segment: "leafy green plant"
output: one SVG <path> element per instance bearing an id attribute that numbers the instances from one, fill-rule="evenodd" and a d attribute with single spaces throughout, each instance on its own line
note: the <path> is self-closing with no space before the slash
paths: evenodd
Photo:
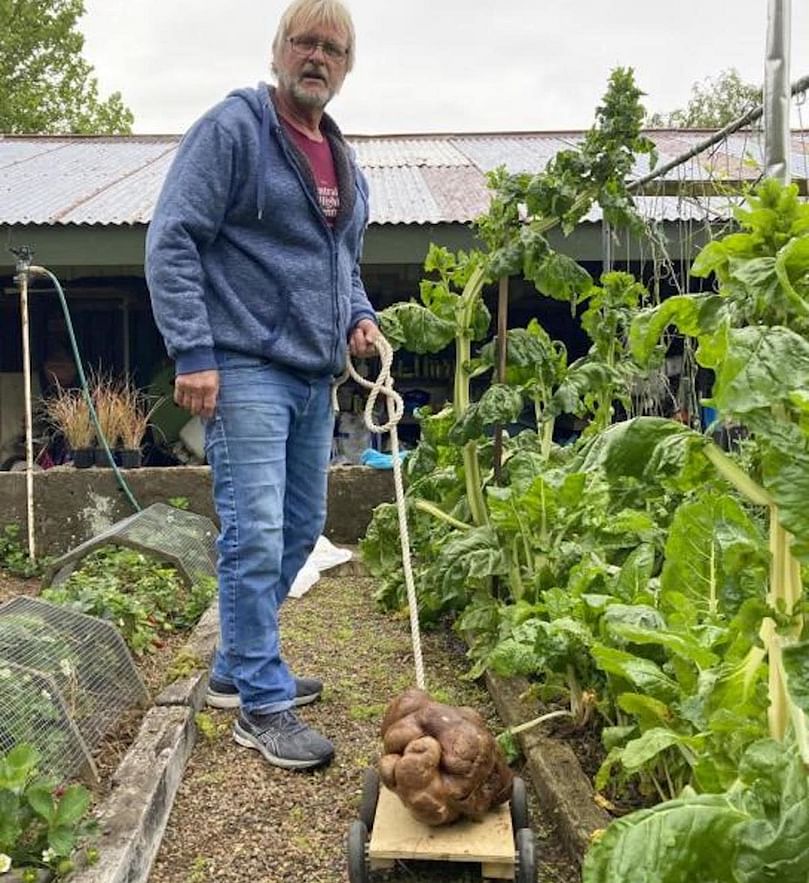
<path id="1" fill-rule="evenodd" d="M 421 414 L 422 439 L 408 466 L 414 545 L 424 552 L 422 612 L 428 618 L 444 609 L 462 609 L 479 589 L 486 595 L 494 578 L 506 577 L 511 595 L 520 600 L 525 592 L 523 569 L 533 570 L 532 550 L 515 538 L 506 542 L 492 524 L 491 497 L 492 458 L 489 434 L 495 426 L 514 422 L 526 402 L 533 403 L 538 428 L 542 427 L 541 456 L 550 459 L 554 417 L 564 409 L 584 412 L 594 407 L 608 416 L 618 384 L 609 372 L 617 372 L 619 352 L 605 345 L 614 363 L 604 366 L 600 400 L 570 383 L 559 402 L 555 402 L 567 374 L 565 354 L 553 345 L 537 323 L 511 332 L 507 383 L 493 383 L 473 402 L 470 381 L 492 369 L 495 354 L 489 345 L 474 359 L 471 346 L 486 335 L 491 319 L 482 297 L 485 283 L 519 272 L 543 294 L 575 304 L 592 296 L 592 329 L 599 328 L 607 314 L 617 329 L 623 296 L 638 297 L 639 288 L 618 277 L 605 280 L 605 289 L 594 289 L 590 275 L 573 260 L 552 250 L 545 235 L 556 225 L 568 233 L 597 200 L 614 223 L 638 225 L 623 181 L 636 153 L 651 152 L 651 144 L 639 135 L 643 112 L 631 70 L 615 70 L 602 105 L 596 111 L 596 123 L 578 148 L 561 154 L 539 175 L 509 175 L 502 169 L 490 175 L 491 209 L 476 224 L 487 251 L 455 254 L 432 245 L 424 265 L 429 276 L 420 285 L 420 303 L 399 303 L 381 312 L 382 331 L 393 344 L 417 353 L 437 352 L 455 341 L 455 367 L 452 403 L 438 414 Z M 368 564 L 384 581 L 382 595 L 393 603 L 401 603 L 400 560 L 393 571 L 382 563 L 396 557 L 396 525 L 390 509 L 380 507 L 361 549 Z M 591 370 L 577 365 L 581 377 L 593 376 Z M 520 446 L 507 443 L 506 459 Z M 597 345 L 591 359 L 600 358 Z"/>
<path id="2" fill-rule="evenodd" d="M 716 883 L 752 883 L 776 879 L 785 883 L 805 883 L 809 851 L 809 780 L 798 750 L 769 739 L 752 743 L 741 760 L 736 781 L 724 794 L 697 794 L 688 788 L 677 798 L 613 822 L 588 851 L 583 871 L 583 883 L 610 883 L 630 880 L 634 883 L 680 883 L 683 879 Z"/>
<path id="3" fill-rule="evenodd" d="M 12 574 L 24 577 L 39 575 L 47 562 L 41 559 L 33 563 L 23 547 L 20 538 L 21 531 L 18 524 L 6 524 L 0 532 L 0 567 Z"/>
<path id="4" fill-rule="evenodd" d="M 96 830 L 96 825 L 88 816 L 91 793 L 81 785 L 69 785 L 63 788 L 37 774 L 38 759 L 35 750 L 26 744 L 19 744 L 0 757 L 0 853 L 10 859 L 10 868 L 49 868 L 59 877 L 67 875 L 73 868 L 72 855 L 79 844 Z"/>
<path id="5" fill-rule="evenodd" d="M 161 645 L 166 634 L 192 627 L 210 603 L 216 591 L 215 581 L 209 577 L 200 578 L 190 588 L 186 587 L 175 569 L 133 550 L 114 547 L 106 547 L 96 551 L 84 560 L 80 569 L 74 572 L 64 584 L 44 590 L 42 598 L 55 603 L 65 604 L 81 612 L 110 620 L 117 626 L 130 648 L 137 653 L 147 652 Z"/>

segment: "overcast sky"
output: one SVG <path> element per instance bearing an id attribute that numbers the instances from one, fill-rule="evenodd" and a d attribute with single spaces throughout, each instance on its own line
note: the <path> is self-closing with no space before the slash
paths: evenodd
<path id="1" fill-rule="evenodd" d="M 692 83 L 734 66 L 746 81 L 762 83 L 768 0 L 452 0 L 349 0 L 357 32 L 357 63 L 329 110 L 347 134 L 547 130 L 589 127 L 613 66 L 633 66 L 649 111 L 667 111 L 687 104 Z M 94 67 L 103 96 L 118 89 L 134 114 L 136 133 L 180 133 L 231 89 L 268 79 L 269 47 L 286 0 L 86 0 L 87 13 L 79 25 L 86 37 L 85 56 Z M 792 80 L 809 73 L 809 1 L 792 0 Z M 809 102 L 803 109 L 803 123 L 809 126 Z"/>

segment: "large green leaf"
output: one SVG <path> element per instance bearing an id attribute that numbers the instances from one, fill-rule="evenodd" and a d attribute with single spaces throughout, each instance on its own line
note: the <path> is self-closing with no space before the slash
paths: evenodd
<path id="1" fill-rule="evenodd" d="M 420 354 L 434 353 L 443 349 L 454 340 L 456 332 L 455 324 L 436 315 L 426 308 L 414 302 L 392 304 L 378 314 L 382 331 L 389 342 L 395 347 L 403 347 L 412 352 Z"/>
<path id="2" fill-rule="evenodd" d="M 641 311 L 634 316 L 630 329 L 629 342 L 631 354 L 639 364 L 646 365 L 650 360 L 668 326 L 673 325 L 684 335 L 695 337 L 701 334 L 713 331 L 717 326 L 725 309 L 722 297 L 714 295 L 678 295 L 667 299 L 658 307 L 654 309 Z"/>
<path id="3" fill-rule="evenodd" d="M 56 806 L 52 792 L 52 784 L 43 780 L 30 785 L 26 792 L 26 798 L 29 804 L 36 814 L 48 822 L 53 821 L 56 811 Z"/>
<path id="4" fill-rule="evenodd" d="M 661 727 L 656 727 L 645 732 L 639 737 L 626 744 L 621 755 L 621 761 L 624 768 L 631 773 L 639 771 L 660 754 L 670 748 L 683 742 L 684 738 L 670 729 Z"/>
<path id="5" fill-rule="evenodd" d="M 723 336 L 726 349 L 701 342 L 696 356 L 702 365 L 715 370 L 716 375 L 711 402 L 726 417 L 742 417 L 749 412 L 769 408 L 776 404 L 788 401 L 791 391 L 809 386 L 809 341 L 788 328 L 778 327 L 749 326 L 744 328 L 730 329 Z"/>
<path id="6" fill-rule="evenodd" d="M 649 543 L 640 543 L 629 555 L 623 564 L 613 587 L 614 594 L 632 603 L 642 592 L 647 590 L 655 565 L 655 550 L 653 545 Z"/>
<path id="7" fill-rule="evenodd" d="M 686 467 L 693 450 L 698 450 L 705 444 L 701 436 L 687 427 L 674 421 L 655 417 L 640 417 L 615 424 L 597 436 L 582 450 L 579 468 L 584 472 L 601 469 L 610 481 L 627 477 L 658 483 L 661 476 L 676 474 Z"/>
<path id="8" fill-rule="evenodd" d="M 595 664 L 604 671 L 627 681 L 640 691 L 646 693 L 662 702 L 673 702 L 679 695 L 678 685 L 666 675 L 653 661 L 601 644 L 594 644 L 591 651 Z"/>
<path id="9" fill-rule="evenodd" d="M 788 645 L 784 647 L 782 652 L 784 669 L 786 674 L 788 692 L 792 701 L 807 714 L 809 714 L 809 641 L 803 641 L 798 643 Z"/>
<path id="10" fill-rule="evenodd" d="M 776 272 L 776 262 L 774 257 L 743 258 L 731 257 L 728 262 L 729 279 L 738 284 L 732 286 L 736 301 L 743 299 L 744 317 L 751 321 L 766 315 L 784 299 Z"/>
<path id="11" fill-rule="evenodd" d="M 765 806 L 756 813 L 759 817 L 753 819 L 739 830 L 736 878 L 740 883 L 761 883 L 766 880 L 781 883 L 806 883 L 809 873 L 809 782 L 806 770 L 797 751 L 789 747 L 785 748 L 768 739 L 752 745 L 746 753 L 740 769 L 740 775 L 750 789 L 749 807 L 757 809 L 762 802 Z"/>
<path id="12" fill-rule="evenodd" d="M 707 610 L 712 604 L 716 612 L 723 606 L 726 613 L 734 614 L 746 597 L 757 589 L 762 596 L 766 577 L 767 544 L 759 529 L 736 499 L 727 494 L 709 492 L 680 505 L 675 513 L 666 543 L 665 561 L 661 575 L 661 586 L 664 593 L 675 592 L 686 596 L 701 609 Z"/>
<path id="13" fill-rule="evenodd" d="M 566 301 L 575 300 L 592 286 L 592 279 L 589 273 L 573 259 L 557 252 L 549 252 L 544 256 L 535 272 L 529 276 L 539 291 L 544 294 L 557 300 Z"/>
<path id="14" fill-rule="evenodd" d="M 792 746 L 783 746 L 769 739 L 752 743 L 739 764 L 739 779 L 727 793 L 696 795 L 690 792 L 678 799 L 636 813 L 612 823 L 603 836 L 594 843 L 585 860 L 583 883 L 744 883 L 806 883 L 809 864 L 809 781 L 799 755 Z"/>
<path id="15" fill-rule="evenodd" d="M 485 584 L 491 576 L 507 574 L 508 566 L 496 533 L 489 527 L 478 527 L 451 538 L 444 544 L 432 567 L 431 572 L 436 583 L 441 586 L 442 598 L 445 602 L 465 601 L 473 587 Z"/>
<path id="16" fill-rule="evenodd" d="M 572 363 L 552 398 L 549 413 L 554 414 L 585 414 L 588 409 L 587 398 L 596 389 L 607 387 L 619 380 L 618 372 L 602 362 L 583 359 Z"/>
<path id="17" fill-rule="evenodd" d="M 504 384 L 493 384 L 483 392 L 478 404 L 478 417 L 483 426 L 492 426 L 496 424 L 508 424 L 516 421 L 523 409 L 523 398 L 519 390 Z"/>
<path id="18" fill-rule="evenodd" d="M 646 628 L 626 622 L 612 622 L 608 629 L 610 633 L 629 643 L 641 645 L 651 644 L 664 647 L 672 653 L 693 662 L 701 668 L 708 668 L 718 663 L 718 657 L 700 645 L 696 639 L 687 634 L 678 634 L 661 629 L 652 629 Z"/>
<path id="19" fill-rule="evenodd" d="M 563 346 L 558 342 L 551 339 L 536 319 L 532 319 L 526 328 L 509 329 L 507 335 L 506 358 L 506 382 L 511 385 L 524 385 L 532 381 L 545 387 L 549 394 L 563 375 L 566 362 L 566 354 Z M 479 355 L 482 364 L 492 368 L 497 362 L 496 342 L 492 341 L 482 348 Z"/>
<path id="20" fill-rule="evenodd" d="M 701 795 L 666 802 L 650 809 L 640 811 L 613 822 L 588 851 L 583 870 L 583 883 L 737 883 L 733 868 L 735 859 L 737 831 L 748 819 L 748 815 L 738 809 L 723 795 Z"/>
<path id="21" fill-rule="evenodd" d="M 674 716 L 670 707 L 665 703 L 643 694 L 635 693 L 620 693 L 617 698 L 617 704 L 624 711 L 634 716 L 638 721 L 642 730 L 647 730 L 657 726 L 668 726 Z"/>
<path id="22" fill-rule="evenodd" d="M 88 810 L 91 797 L 90 792 L 81 785 L 70 785 L 59 799 L 54 818 L 54 822 L 58 825 L 73 825 L 81 819 Z"/>
<path id="23" fill-rule="evenodd" d="M 763 414 L 760 420 L 750 420 L 756 432 L 757 437 L 765 441 L 762 459 L 763 484 L 777 503 L 778 518 L 783 527 L 792 533 L 796 540 L 791 551 L 804 562 L 809 561 L 809 508 L 806 504 L 809 492 L 809 441 L 797 426 L 768 420 Z"/>

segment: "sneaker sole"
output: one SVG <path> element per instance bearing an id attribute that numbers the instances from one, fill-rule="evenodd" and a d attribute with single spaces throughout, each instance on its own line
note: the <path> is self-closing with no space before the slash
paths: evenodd
<path id="1" fill-rule="evenodd" d="M 238 745 L 258 751 L 269 764 L 285 769 L 296 770 L 313 768 L 326 765 L 333 759 L 333 753 L 327 757 L 315 760 L 292 760 L 274 755 L 260 742 L 254 737 L 242 730 L 237 723 L 234 727 L 233 736 L 234 740 Z"/>
<path id="2" fill-rule="evenodd" d="M 220 709 L 235 709 L 240 707 L 240 697 L 236 694 L 221 694 L 208 692 L 206 695 L 206 703 L 208 706 Z"/>
<path id="3" fill-rule="evenodd" d="M 206 695 L 206 704 L 211 707 L 219 709 L 236 709 L 240 707 L 240 698 L 238 695 L 226 694 L 221 694 L 208 692 Z M 321 698 L 322 693 L 317 693 L 302 697 L 296 697 L 293 701 L 293 707 L 299 707 L 314 703 Z"/>

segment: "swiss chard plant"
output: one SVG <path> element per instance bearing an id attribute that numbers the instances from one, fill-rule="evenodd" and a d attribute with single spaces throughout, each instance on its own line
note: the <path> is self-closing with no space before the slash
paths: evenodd
<path id="1" fill-rule="evenodd" d="M 482 297 L 485 284 L 518 272 L 533 283 L 540 293 L 575 304 L 593 295 L 592 316 L 611 308 L 610 297 L 619 291 L 626 297 L 626 280 L 615 278 L 596 290 L 588 273 L 572 259 L 551 249 L 546 234 L 559 224 L 567 234 L 597 201 L 614 223 L 637 224 L 624 182 L 636 153 L 653 151 L 651 143 L 639 134 L 643 112 L 631 70 L 615 70 L 603 103 L 597 110 L 595 124 L 579 148 L 560 153 L 542 173 L 509 175 L 502 169 L 489 176 L 493 194 L 490 210 L 476 225 L 484 250 L 455 254 L 433 245 L 424 266 L 430 277 L 421 283 L 420 302 L 401 303 L 381 312 L 382 328 L 391 344 L 419 353 L 436 352 L 455 342 L 455 370 L 452 401 L 441 413 L 422 417 L 422 441 L 410 461 L 408 495 L 417 556 L 423 559 L 421 605 L 424 616 L 449 608 L 462 609 L 476 591 L 490 592 L 493 578 L 508 580 L 509 592 L 518 599 L 524 595 L 523 570 L 533 570 L 533 553 L 516 540 L 502 543 L 493 522 L 488 492 L 492 470 L 490 434 L 494 426 L 512 423 L 527 404 L 533 405 L 542 440 L 534 447 L 548 460 L 555 416 L 573 401 L 580 412 L 593 408 L 608 414 L 616 387 L 614 374 L 618 365 L 605 362 L 599 396 L 581 382 L 588 369 L 577 365 L 565 387 L 566 357 L 536 322 L 509 335 L 507 382 L 490 384 L 475 402 L 471 394 L 472 378 L 490 371 L 495 361 L 491 346 L 474 355 L 471 347 L 489 333 L 490 317 Z M 391 539 L 397 529 L 391 510 L 381 507 L 362 546 L 367 563 L 384 579 L 383 595 L 394 603 L 401 600 L 401 570 Z M 522 443 L 516 440 L 506 453 L 507 458 Z M 420 554 L 428 549 L 438 551 L 437 557 Z"/>
<path id="2" fill-rule="evenodd" d="M 653 359 L 661 329 L 670 324 L 698 340 L 697 360 L 715 373 L 711 403 L 724 419 L 742 427 L 750 436 L 743 464 L 703 439 L 693 443 L 767 528 L 769 538 L 765 577 L 738 583 L 727 599 L 719 570 L 724 556 L 716 545 L 696 549 L 671 565 L 669 579 L 694 566 L 701 570 L 709 624 L 731 605 L 738 610 L 723 651 L 730 689 L 716 709 L 728 737 L 743 742 L 766 724 L 774 743 L 753 743 L 739 761 L 737 778 L 729 783 L 706 763 L 704 779 L 695 777 L 705 794 L 684 790 L 674 800 L 614 823 L 591 851 L 585 870 L 585 882 L 625 878 L 624 862 L 634 863 L 633 880 L 660 880 L 689 878 L 718 880 L 805 879 L 809 842 L 791 826 L 807 805 L 809 643 L 806 638 L 801 566 L 808 560 L 806 509 L 797 502 L 809 479 L 809 426 L 805 420 L 809 369 L 806 296 L 809 292 L 809 208 L 798 201 L 796 189 L 768 180 L 749 201 L 749 208 L 738 212 L 740 231 L 708 245 L 695 262 L 695 275 L 715 274 L 719 286 L 716 294 L 677 297 L 636 320 L 632 341 L 638 359 Z M 738 705 L 740 686 L 743 702 L 766 671 L 765 711 Z M 646 851 L 637 868 L 637 844 L 653 842 L 655 829 L 664 827 L 671 849 Z M 723 520 L 723 512 L 708 517 L 713 525 L 740 524 L 739 518 Z M 735 553 L 745 553 L 746 542 L 735 542 Z"/>

